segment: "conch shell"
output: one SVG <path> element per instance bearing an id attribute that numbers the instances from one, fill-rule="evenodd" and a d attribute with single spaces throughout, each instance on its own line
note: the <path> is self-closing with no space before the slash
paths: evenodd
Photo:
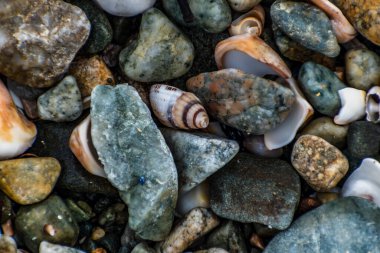
<path id="1" fill-rule="evenodd" d="M 261 2 L 261 0 L 228 0 L 229 3 L 232 9 L 239 12 L 243 12 L 247 11 L 253 7 Z"/>
<path id="2" fill-rule="evenodd" d="M 365 91 L 364 91 L 349 87 L 350 88 L 345 88 L 338 91 L 340 97 L 341 103 L 341 108 L 338 114 L 334 118 L 334 123 L 340 125 L 345 125 L 364 117 L 365 113 L 365 103 L 366 95 Z"/>
<path id="3" fill-rule="evenodd" d="M 366 96 L 366 115 L 367 113 L 366 119 L 371 122 L 378 123 L 380 122 L 380 86 L 376 86 L 371 88 L 368 92 Z"/>
<path id="4" fill-rule="evenodd" d="M 264 28 L 265 18 L 265 12 L 262 6 L 261 5 L 257 5 L 251 10 L 245 14 L 244 14 L 237 19 L 232 22 L 230 28 L 229 27 L 229 32 L 231 36 L 243 34 L 248 33 L 252 35 L 260 36 Z"/>
<path id="5" fill-rule="evenodd" d="M 0 81 L 0 140 L 0 160 L 2 160 L 15 157 L 25 152 L 32 145 L 35 140 L 37 134 L 37 130 L 35 125 L 24 117 L 18 110 L 13 101 L 10 94 L 1 80 Z"/>
<path id="6" fill-rule="evenodd" d="M 87 115 L 86 119 L 81 122 L 74 130 L 71 135 L 69 142 L 69 146 L 71 150 L 85 169 L 92 174 L 106 178 L 106 175 L 104 171 L 103 166 L 100 162 L 96 151 L 92 143 L 91 132 L 91 117 Z"/>
<path id="7" fill-rule="evenodd" d="M 206 128 L 209 123 L 209 118 L 206 111 L 197 97 L 192 93 L 183 91 L 175 87 L 162 84 L 156 84 L 151 87 L 150 94 L 150 101 L 154 113 L 163 125 L 174 128 L 187 129 L 199 129 Z"/>

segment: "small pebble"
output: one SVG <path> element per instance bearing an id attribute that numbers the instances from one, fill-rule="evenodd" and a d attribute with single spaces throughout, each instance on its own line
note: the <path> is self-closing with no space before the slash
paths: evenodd
<path id="1" fill-rule="evenodd" d="M 91 238 L 92 240 L 96 241 L 104 237 L 106 233 L 102 228 L 98 227 L 97 227 L 92 231 Z"/>

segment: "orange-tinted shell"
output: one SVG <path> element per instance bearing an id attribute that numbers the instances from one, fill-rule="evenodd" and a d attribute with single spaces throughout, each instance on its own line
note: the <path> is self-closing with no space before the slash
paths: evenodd
<path id="1" fill-rule="evenodd" d="M 245 14 L 244 14 L 237 19 L 232 22 L 230 28 L 229 27 L 229 32 L 231 36 L 243 34 L 248 33 L 254 35 L 260 36 L 263 30 L 265 21 L 265 12 L 262 6 L 261 5 L 257 5 L 251 10 Z"/>

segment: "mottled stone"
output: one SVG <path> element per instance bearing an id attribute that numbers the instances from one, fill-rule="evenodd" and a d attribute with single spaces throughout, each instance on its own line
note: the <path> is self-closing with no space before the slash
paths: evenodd
<path id="1" fill-rule="evenodd" d="M 354 49 L 347 52 L 345 57 L 346 69 L 346 78 L 349 85 L 355 88 L 368 91 L 371 87 L 380 85 L 380 58 L 377 54 L 372 51 L 365 49 Z"/>
<path id="2" fill-rule="evenodd" d="M 249 74 L 243 72 L 235 69 L 225 69 L 215 72 L 203 73 L 191 78 L 187 82 L 187 88 L 198 96 L 207 108 L 208 113 L 216 118 L 223 123 L 250 134 L 262 134 L 274 128 L 286 119 L 295 99 L 293 92 L 289 89 L 275 82 Z"/>
<path id="3" fill-rule="evenodd" d="M 5 235 L 0 235 L 0 252 L 5 253 L 17 253 L 17 247 L 16 243 L 13 238 Z"/>
<path id="4" fill-rule="evenodd" d="M 181 191 L 189 191 L 199 184 L 226 164 L 239 152 L 239 144 L 235 141 L 222 138 L 205 133 L 187 132 L 166 128 L 160 129 L 173 155 L 179 176 L 179 183 Z"/>
<path id="5" fill-rule="evenodd" d="M 173 221 L 173 212 L 176 204 L 178 191 L 177 173 L 174 161 L 162 135 L 159 131 L 152 118 L 149 110 L 133 87 L 126 85 L 119 85 L 114 88 L 110 86 L 97 86 L 92 93 L 91 100 L 91 121 L 92 125 L 91 132 L 92 139 L 100 159 L 103 164 L 108 180 L 119 189 L 122 198 L 128 206 L 129 218 L 129 226 L 136 231 L 138 235 L 145 239 L 157 241 L 164 239 L 169 232 Z"/>
<path id="6" fill-rule="evenodd" d="M 380 150 L 380 126 L 371 122 L 363 121 L 357 121 L 350 124 L 348 129 L 347 142 L 348 150 L 351 156 L 362 159 L 368 157 L 374 157 L 378 155 Z"/>
<path id="7" fill-rule="evenodd" d="M 190 40 L 158 9 L 152 8 L 144 13 L 141 22 L 139 36 L 137 40 L 130 42 L 126 48 L 121 52 L 119 57 L 121 69 L 127 77 L 133 80 L 143 82 L 159 82 L 179 77 L 186 73 L 191 68 L 194 57 L 194 47 Z"/>
<path id="8" fill-rule="evenodd" d="M 221 248 L 226 250 L 231 253 L 246 253 L 247 249 L 245 243 L 245 239 L 241 230 L 238 223 L 231 221 L 227 221 L 212 232 L 209 236 L 207 240 L 206 247 L 215 248 Z"/>
<path id="9" fill-rule="evenodd" d="M 47 157 L 46 158 L 40 157 L 42 158 L 26 158 L 3 161 L 0 162 L 0 189 L 10 197 L 11 199 L 20 204 L 25 205 L 36 203 L 41 201 L 47 197 L 51 193 L 60 174 L 61 168 L 60 164 L 56 159 Z"/>
<path id="10" fill-rule="evenodd" d="M 270 14 L 273 22 L 276 26 L 293 40 L 305 47 L 323 54 L 330 57 L 334 57 L 338 56 L 340 52 L 340 48 L 332 28 L 331 22 L 325 13 L 317 7 L 308 3 L 279 0 L 271 5 Z"/>
<path id="11" fill-rule="evenodd" d="M 82 97 L 86 97 L 90 96 L 93 89 L 98 85 L 104 85 L 108 84 L 109 85 L 115 84 L 115 80 L 113 75 L 106 65 L 102 58 L 96 55 L 90 58 L 83 58 L 76 61 L 71 65 L 69 72 L 72 75 L 76 78 Z"/>
<path id="12" fill-rule="evenodd" d="M 328 142 L 334 146 L 340 148 L 344 148 L 346 145 L 346 139 L 348 130 L 348 126 L 336 125 L 331 118 L 327 117 L 321 117 L 312 121 L 302 130 L 301 134 L 304 135 L 308 134 L 313 135 L 320 137 Z"/>
<path id="13" fill-rule="evenodd" d="M 285 252 L 293 253 L 306 252 L 311 253 L 360 252 L 376 252 L 380 251 L 380 209 L 367 200 L 355 197 L 346 197 L 328 203 L 303 215 L 294 222 L 290 228 L 274 237 L 266 247 L 263 253 L 272 253 Z"/>
<path id="14" fill-rule="evenodd" d="M 0 72 L 10 78 L 22 84 L 38 88 L 51 86 L 58 81 L 67 70 L 75 55 L 88 38 L 90 30 L 90 23 L 82 10 L 77 7 L 59 0 L 37 0 L 33 1 L 21 0 L 3 2 L 0 14 L 0 21 L 1 25 L 0 34 Z"/>
<path id="15" fill-rule="evenodd" d="M 52 88 L 46 92 L 38 98 L 37 105 L 38 113 L 41 119 L 55 121 L 55 122 L 72 121 L 78 118 L 82 114 L 83 106 L 80 91 L 77 85 L 75 78 L 72 76 L 67 76 L 56 86 Z"/>
<path id="16" fill-rule="evenodd" d="M 207 209 L 201 208 L 194 209 L 185 216 L 180 221 L 173 229 L 170 234 L 160 246 L 158 252 L 163 253 L 179 253 L 183 252 L 197 239 L 201 237 L 206 234 L 214 228 L 219 225 L 219 220 L 217 216 Z"/>
<path id="17" fill-rule="evenodd" d="M 38 253 L 38 247 L 42 241 L 46 241 L 59 244 L 73 245 L 76 241 L 79 233 L 79 229 L 77 224 L 63 201 L 60 197 L 54 195 L 43 201 L 37 204 L 26 206 L 22 206 L 17 213 L 15 221 L 16 230 L 18 234 L 27 247 L 34 253 Z M 49 235 L 46 231 L 46 225 L 51 225 L 55 232 L 54 236 Z"/>
<path id="18" fill-rule="evenodd" d="M 293 218 L 294 213 L 300 197 L 300 181 L 297 174 L 287 162 L 277 159 L 266 159 L 260 158 L 244 153 L 239 153 L 230 163 L 213 175 L 210 179 L 210 196 L 211 208 L 217 215 L 228 219 L 245 223 L 249 223 L 256 222 L 270 226 L 277 229 L 284 229 L 289 226 Z"/>
<path id="19" fill-rule="evenodd" d="M 81 8 L 86 15 L 89 20 L 91 24 L 91 31 L 88 39 L 86 43 L 83 48 L 87 53 L 91 54 L 98 53 L 104 49 L 111 41 L 113 37 L 113 33 L 111 25 L 107 17 L 103 11 L 95 5 L 92 1 L 84 0 L 68 0 L 68 2 Z"/>
<path id="20" fill-rule="evenodd" d="M 148 246 L 147 244 L 143 242 L 144 243 L 139 243 L 136 247 L 135 246 L 131 252 L 132 253 L 155 253 L 156 251 Z"/>
<path id="21" fill-rule="evenodd" d="M 337 114 L 340 109 L 341 105 L 340 99 L 338 91 L 346 87 L 342 82 L 335 74 L 335 73 L 323 66 L 312 62 L 306 62 L 300 69 L 298 78 L 300 83 L 301 88 L 303 89 L 304 93 L 308 100 L 318 112 L 333 117 Z"/>
<path id="22" fill-rule="evenodd" d="M 223 31 L 229 27 L 232 21 L 231 12 L 230 8 L 226 0 L 207 1 L 201 0 L 191 0 L 187 1 L 194 18 L 191 22 L 185 22 L 181 9 L 177 0 L 163 0 L 163 5 L 167 13 L 173 17 L 176 21 L 182 25 L 189 26 L 197 26 L 203 29 L 208 32 L 213 33 L 218 33 Z"/>
<path id="23" fill-rule="evenodd" d="M 341 153 L 341 151 L 323 139 L 319 137 L 311 135 L 303 135 L 298 139 L 293 148 L 291 159 L 292 164 L 298 172 L 315 191 L 327 191 L 335 187 L 348 171 L 349 166 L 347 158 Z"/>
<path id="24" fill-rule="evenodd" d="M 50 243 L 46 241 L 40 242 L 39 253 L 84 253 L 86 252 L 77 249 L 60 245 Z"/>

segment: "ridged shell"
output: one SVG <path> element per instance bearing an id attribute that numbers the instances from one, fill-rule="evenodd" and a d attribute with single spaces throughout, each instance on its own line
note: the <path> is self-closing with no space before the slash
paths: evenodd
<path id="1" fill-rule="evenodd" d="M 232 22 L 230 28 L 229 27 L 229 32 L 231 36 L 243 34 L 248 33 L 252 35 L 260 36 L 264 28 L 265 18 L 265 12 L 262 6 L 261 5 L 257 5 L 251 10 L 245 14 L 244 14 L 237 19 Z"/>
<path id="2" fill-rule="evenodd" d="M 229 3 L 232 9 L 239 12 L 243 12 L 247 11 L 253 7 L 261 2 L 261 0 L 228 0 Z"/>
<path id="3" fill-rule="evenodd" d="M 197 97 L 192 93 L 183 91 L 175 87 L 162 84 L 156 84 L 151 87 L 150 94 L 150 101 L 154 113 L 163 125 L 174 128 L 187 129 L 199 129 L 206 128 L 209 123 L 209 118 L 206 111 Z"/>
<path id="4" fill-rule="evenodd" d="M 380 122 L 380 88 L 379 86 L 375 86 L 369 90 L 366 96 L 366 115 L 367 113 L 366 119 L 371 122 L 378 123 Z"/>

